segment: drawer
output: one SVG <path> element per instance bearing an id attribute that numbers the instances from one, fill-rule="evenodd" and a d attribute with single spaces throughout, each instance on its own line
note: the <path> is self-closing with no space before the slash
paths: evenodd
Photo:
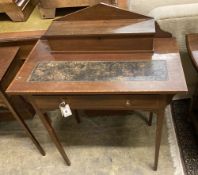
<path id="1" fill-rule="evenodd" d="M 58 108 L 59 104 L 63 101 L 64 101 L 69 104 L 72 109 L 98 109 L 96 110 L 103 109 L 113 109 L 117 110 L 138 109 L 159 109 L 160 95 L 72 95 L 68 96 L 34 96 L 35 102 L 40 109 L 44 109 L 49 110 Z"/>

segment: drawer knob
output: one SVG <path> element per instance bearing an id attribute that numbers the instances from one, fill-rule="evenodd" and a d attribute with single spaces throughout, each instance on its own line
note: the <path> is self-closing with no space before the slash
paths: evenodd
<path id="1" fill-rule="evenodd" d="M 126 106 L 130 106 L 131 105 L 131 101 L 130 100 L 126 100 Z"/>

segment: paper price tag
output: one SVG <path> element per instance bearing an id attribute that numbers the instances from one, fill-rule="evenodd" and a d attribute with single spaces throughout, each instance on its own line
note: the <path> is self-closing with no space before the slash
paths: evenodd
<path id="1" fill-rule="evenodd" d="M 71 116 L 72 114 L 72 112 L 70 108 L 69 104 L 67 104 L 64 102 L 62 102 L 59 106 L 62 116 L 66 118 L 67 117 Z"/>

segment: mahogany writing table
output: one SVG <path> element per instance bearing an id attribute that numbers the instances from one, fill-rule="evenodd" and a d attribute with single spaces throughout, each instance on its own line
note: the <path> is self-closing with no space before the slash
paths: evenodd
<path id="1" fill-rule="evenodd" d="M 49 134 L 66 163 L 70 166 L 70 162 L 45 112 L 48 110 L 57 109 L 63 100 L 70 105 L 71 109 L 100 110 L 130 110 L 139 109 L 151 112 L 155 112 L 157 116 L 154 169 L 157 170 L 159 152 L 165 108 L 170 102 L 174 95 L 180 93 L 185 93 L 187 89 L 178 49 L 176 45 L 176 41 L 167 34 L 160 30 L 155 24 L 154 19 L 105 4 L 100 4 L 79 11 L 54 21 L 45 34 L 37 43 L 29 56 L 13 81 L 7 89 L 8 94 L 22 95 L 29 100 L 46 128 Z M 158 36 L 168 37 L 170 38 L 156 38 Z M 151 123 L 152 115 L 150 115 L 150 125 Z"/>
<path id="2" fill-rule="evenodd" d="M 111 53 L 103 54 L 87 53 L 75 54 L 69 54 L 65 55 L 60 53 L 56 54 L 52 54 L 48 52 L 49 48 L 46 41 L 39 41 L 33 51 L 16 77 L 7 90 L 9 94 L 19 94 L 28 97 L 33 106 L 57 147 L 61 154 L 68 164 L 70 163 L 47 117 L 42 111 L 44 111 L 58 108 L 63 99 L 70 105 L 72 109 L 114 109 L 129 110 L 140 109 L 157 113 L 156 148 L 154 169 L 157 169 L 158 158 L 165 107 L 169 104 L 174 94 L 187 92 L 187 89 L 175 39 L 169 38 L 164 39 L 154 39 L 155 54 L 151 56 L 148 54 L 115 54 Z"/>

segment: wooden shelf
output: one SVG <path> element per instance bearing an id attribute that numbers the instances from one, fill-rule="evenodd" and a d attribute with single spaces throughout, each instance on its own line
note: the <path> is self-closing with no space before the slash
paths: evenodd
<path id="1" fill-rule="evenodd" d="M 117 7 L 101 3 L 95 5 L 91 7 L 86 8 L 53 21 L 51 25 L 45 34 L 42 38 L 43 39 L 47 40 L 51 50 L 51 53 L 57 52 L 61 53 L 66 52 L 75 52 L 80 53 L 90 52 L 94 53 L 95 52 L 99 53 L 105 52 L 116 53 L 120 52 L 127 53 L 153 53 L 153 39 L 156 33 L 155 27 L 155 23 L 154 19 L 138 14 L 121 9 L 118 9 Z"/>

